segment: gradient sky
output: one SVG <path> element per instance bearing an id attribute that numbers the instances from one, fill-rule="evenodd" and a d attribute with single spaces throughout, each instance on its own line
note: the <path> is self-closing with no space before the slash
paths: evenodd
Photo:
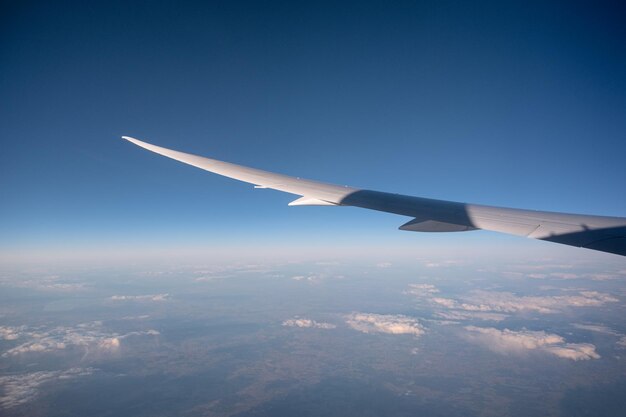
<path id="1" fill-rule="evenodd" d="M 395 231 L 407 218 L 353 208 L 287 207 L 293 196 L 238 183 L 151 154 L 119 139 L 123 134 L 171 148 L 297 176 L 374 189 L 468 202 L 626 217 L 626 76 L 626 27 L 622 2 L 382 2 L 166 2 L 108 2 L 57 1 L 3 3 L 0 15 L 0 249 L 4 252 L 94 249 L 176 245 L 283 246 L 383 245 L 413 247 L 472 247 L 478 244 L 488 248 L 551 248 L 555 245 L 485 232 L 437 235 Z"/>

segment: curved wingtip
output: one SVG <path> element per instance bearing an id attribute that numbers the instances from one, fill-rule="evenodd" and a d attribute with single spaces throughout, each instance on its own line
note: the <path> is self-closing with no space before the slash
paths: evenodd
<path id="1" fill-rule="evenodd" d="M 128 136 L 121 136 L 121 138 L 130 142 L 140 147 L 159 153 L 157 149 L 163 149 L 161 148 L 156 146 L 132 137 Z"/>
<path id="2" fill-rule="evenodd" d="M 133 143 L 137 144 L 137 142 L 141 142 L 139 140 L 129 136 L 121 136 L 122 139 L 129 141 Z"/>

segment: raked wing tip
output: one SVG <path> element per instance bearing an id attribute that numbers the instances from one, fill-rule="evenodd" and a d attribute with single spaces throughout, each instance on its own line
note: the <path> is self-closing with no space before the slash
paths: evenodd
<path id="1" fill-rule="evenodd" d="M 146 143 L 132 137 L 128 136 L 121 136 L 121 138 L 130 142 L 134 144 L 139 146 L 146 147 L 147 144 Z"/>

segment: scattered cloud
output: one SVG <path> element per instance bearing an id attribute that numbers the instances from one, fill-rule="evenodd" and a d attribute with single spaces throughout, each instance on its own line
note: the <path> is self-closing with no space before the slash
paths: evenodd
<path id="1" fill-rule="evenodd" d="M 169 298 L 169 294 L 165 293 L 161 294 L 137 295 L 115 295 L 110 297 L 111 300 L 118 301 L 154 301 L 158 302 L 163 301 L 167 301 Z"/>
<path id="2" fill-rule="evenodd" d="M 209 282 L 214 281 L 225 277 L 221 276 L 202 276 L 194 279 L 195 282 Z"/>
<path id="3" fill-rule="evenodd" d="M 468 332 L 467 338 L 471 341 L 482 345 L 486 347 L 490 350 L 499 354 L 522 354 L 532 351 L 541 352 L 554 355 L 558 357 L 576 361 L 580 360 L 599 359 L 600 355 L 596 353 L 595 345 L 586 343 L 567 343 L 562 336 L 541 331 L 531 331 L 527 330 L 515 331 L 507 329 L 501 330 L 494 328 L 485 328 L 473 326 L 466 326 L 465 328 Z"/>
<path id="4" fill-rule="evenodd" d="M 13 328 L 9 334 L 12 340 L 24 339 L 22 343 L 4 352 L 1 357 L 7 357 L 33 353 L 47 353 L 62 350 L 73 347 L 80 347 L 88 350 L 103 351 L 115 351 L 120 347 L 121 341 L 129 337 L 138 336 L 155 336 L 159 334 L 157 330 L 137 331 L 122 334 L 106 331 L 100 321 L 83 323 L 73 327 L 60 326 L 49 329 L 23 327 Z"/>
<path id="5" fill-rule="evenodd" d="M 557 272 L 553 272 L 553 273 L 548 274 L 552 277 L 563 279 L 576 279 L 581 277 L 577 274 L 573 273 Z"/>
<path id="6" fill-rule="evenodd" d="M 0 408 L 9 409 L 26 403 L 37 397 L 39 389 L 42 385 L 52 383 L 56 381 L 71 379 L 92 374 L 95 370 L 92 368 L 73 368 L 63 371 L 44 371 L 15 375 L 0 376 L 0 384 L 3 388 L 0 398 Z"/>
<path id="7" fill-rule="evenodd" d="M 139 315 L 137 316 L 126 316 L 122 317 L 122 320 L 144 320 L 150 318 L 150 315 Z"/>
<path id="8" fill-rule="evenodd" d="M 13 276 L 1 277 L 0 280 L 0 285 L 16 288 L 24 288 L 33 289 L 41 291 L 61 291 L 68 292 L 79 291 L 85 289 L 86 284 L 82 282 L 78 282 L 67 279 L 65 279 L 58 275 L 43 275 L 41 276 L 37 276 L 25 278 L 20 276 L 19 279 Z"/>
<path id="9" fill-rule="evenodd" d="M 566 343 L 565 345 L 559 346 L 550 346 L 546 348 L 546 351 L 559 357 L 576 361 L 580 360 L 599 359 L 600 355 L 596 353 L 595 347 L 593 344 L 585 343 L 579 343 L 575 344 L 571 343 Z"/>
<path id="10" fill-rule="evenodd" d="M 333 329 L 337 327 L 334 324 L 321 322 L 318 322 L 314 320 L 301 318 L 295 317 L 297 318 L 290 319 L 283 321 L 282 325 L 289 327 L 307 328 L 328 329 Z"/>
<path id="11" fill-rule="evenodd" d="M 308 278 L 312 278 L 302 275 L 297 275 L 292 277 L 293 280 L 298 281 L 306 280 Z"/>
<path id="12" fill-rule="evenodd" d="M 410 284 L 408 289 L 405 293 L 421 298 L 425 298 L 438 305 L 449 309 L 449 311 L 438 311 L 433 315 L 446 320 L 441 323 L 449 324 L 459 320 L 470 320 L 475 319 L 491 321 L 502 321 L 508 317 L 506 314 L 490 312 L 476 311 L 468 311 L 458 310 L 458 302 L 452 299 L 445 298 L 434 296 L 441 291 L 435 285 L 429 284 Z"/>
<path id="13" fill-rule="evenodd" d="M 435 297 L 431 300 L 435 303 L 451 309 L 453 308 L 457 308 L 458 302 L 452 299 L 436 297 Z"/>
<path id="14" fill-rule="evenodd" d="M 434 285 L 430 284 L 409 284 L 409 290 L 405 291 L 405 293 L 419 297 L 426 297 L 436 293 L 441 292 Z"/>
<path id="15" fill-rule="evenodd" d="M 588 277 L 595 281 L 603 281 L 612 280 L 620 278 L 620 274 L 604 273 L 591 273 L 593 274 L 588 274 L 587 277 Z"/>
<path id="16" fill-rule="evenodd" d="M 440 291 L 434 284 L 411 284 L 405 293 L 430 303 L 437 307 L 433 313 L 433 317 L 440 319 L 439 324 L 457 324 L 464 321 L 473 320 L 500 322 L 506 319 L 512 314 L 528 312 L 546 314 L 559 312 L 566 308 L 579 307 L 595 307 L 610 303 L 619 302 L 617 298 L 609 294 L 593 291 L 576 290 L 574 294 L 548 296 L 519 296 L 509 292 L 476 290 L 456 298 L 443 297 L 439 295 Z M 598 331 L 599 327 L 580 325 L 579 328 L 585 328 Z"/>
<path id="17" fill-rule="evenodd" d="M 609 294 L 593 291 L 579 291 L 577 295 L 543 296 L 518 296 L 509 292 L 495 292 L 478 290 L 459 300 L 438 297 L 432 298 L 433 302 L 447 308 L 469 311 L 512 313 L 528 311 L 546 314 L 557 312 L 568 307 L 594 307 L 601 306 L 607 303 L 618 302 L 619 300 Z"/>
<path id="18" fill-rule="evenodd" d="M 513 265 L 510 267 L 526 271 L 537 271 L 556 270 L 571 269 L 575 266 L 571 264 L 554 264 L 556 263 L 548 264 L 528 264 L 527 263 L 523 264 Z"/>
<path id="19" fill-rule="evenodd" d="M 600 281 L 611 280 L 620 278 L 620 275 L 624 275 L 624 271 L 617 270 L 598 272 L 577 273 L 569 272 L 575 266 L 571 264 L 556 264 L 534 265 L 513 265 L 509 267 L 525 272 L 528 278 L 543 279 L 548 279 L 553 278 L 566 280 L 573 279 L 590 279 L 596 281 Z"/>
<path id="20" fill-rule="evenodd" d="M 607 326 L 600 324 L 585 324 L 573 323 L 572 326 L 580 329 L 598 333 L 618 337 L 616 344 L 619 349 L 626 348 L 626 335 L 623 334 L 612 329 Z"/>
<path id="21" fill-rule="evenodd" d="M 576 328 L 604 334 L 611 335 L 618 335 L 620 334 L 608 327 L 603 325 L 593 324 L 587 324 L 575 323 L 571 325 Z"/>
<path id="22" fill-rule="evenodd" d="M 488 321 L 495 321 L 497 322 L 502 321 L 508 317 L 508 315 L 500 313 L 483 312 L 461 311 L 443 311 L 441 312 L 436 312 L 435 316 L 448 320 L 471 320 L 476 319 Z"/>
<path id="23" fill-rule="evenodd" d="M 383 262 L 376 264 L 376 267 L 381 268 L 388 268 L 392 266 L 392 263 L 388 262 Z"/>
<path id="24" fill-rule="evenodd" d="M 425 328 L 419 323 L 417 319 L 402 315 L 385 315 L 365 313 L 352 313 L 346 317 L 346 323 L 355 330 L 365 333 L 411 334 L 417 337 L 425 333 Z"/>
<path id="25" fill-rule="evenodd" d="M 448 267 L 457 265 L 461 263 L 461 261 L 455 260 L 431 261 L 433 260 L 425 260 L 421 262 L 425 267 L 429 268 L 433 268 Z"/>
<path id="26" fill-rule="evenodd" d="M 346 277 L 343 275 L 333 275 L 323 273 L 319 274 L 314 274 L 298 275 L 292 276 L 292 280 L 298 281 L 302 281 L 312 283 L 319 283 L 325 280 L 330 278 L 335 279 L 342 279 Z"/>
<path id="27" fill-rule="evenodd" d="M 0 339 L 7 340 L 14 340 L 19 338 L 21 333 L 25 330 L 25 326 L 14 327 L 10 326 L 0 326 Z"/>

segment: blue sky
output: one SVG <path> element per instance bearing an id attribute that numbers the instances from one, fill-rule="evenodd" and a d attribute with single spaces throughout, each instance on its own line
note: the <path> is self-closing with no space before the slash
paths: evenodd
<path id="1" fill-rule="evenodd" d="M 553 248 L 548 244 L 485 232 L 437 236 L 396 231 L 406 218 L 350 208 L 286 207 L 292 196 L 236 183 L 151 154 L 118 139 L 123 134 L 176 149 L 289 174 L 360 187 L 469 202 L 580 213 L 626 216 L 626 165 L 626 31 L 619 2 L 393 2 L 326 2 L 150 2 L 13 2 L 0 13 L 0 138 L 0 249 L 6 253 L 37 251 L 185 246 L 272 247 L 392 246 L 455 248 L 459 251 L 479 244 L 486 248 Z"/>

